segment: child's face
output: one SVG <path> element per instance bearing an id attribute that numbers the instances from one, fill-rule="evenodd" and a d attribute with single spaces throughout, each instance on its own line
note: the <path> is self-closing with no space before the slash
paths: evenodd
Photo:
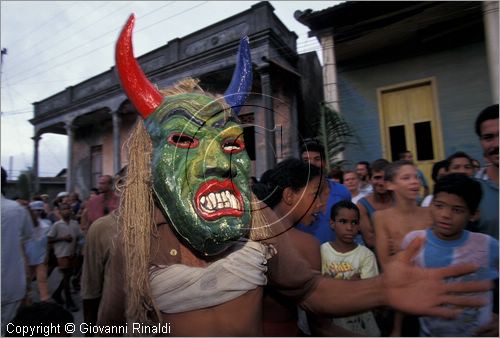
<path id="1" fill-rule="evenodd" d="M 359 228 L 359 219 L 356 211 L 352 209 L 342 208 L 338 212 L 334 220 L 330 220 L 330 223 L 333 230 L 335 230 L 336 238 L 342 242 L 350 244 L 354 242 L 355 236 L 357 235 Z"/>
<path id="2" fill-rule="evenodd" d="M 404 197 L 411 199 L 416 199 L 419 194 L 420 188 L 420 183 L 417 174 L 417 168 L 412 165 L 402 165 L 399 169 L 392 182 L 387 182 L 387 188 L 394 191 L 398 194 Z"/>
<path id="3" fill-rule="evenodd" d="M 462 198 L 456 195 L 444 192 L 440 192 L 436 195 L 435 195 L 431 204 L 431 211 L 434 225 L 433 228 L 433 233 L 439 238 L 443 240 L 454 240 L 460 238 L 463 230 L 467 224 L 473 217 L 467 206 Z"/>
<path id="4" fill-rule="evenodd" d="M 59 209 L 61 216 L 61 217 L 66 218 L 71 216 L 72 211 L 70 206 L 69 205 L 69 204 L 62 203 L 59 205 Z"/>

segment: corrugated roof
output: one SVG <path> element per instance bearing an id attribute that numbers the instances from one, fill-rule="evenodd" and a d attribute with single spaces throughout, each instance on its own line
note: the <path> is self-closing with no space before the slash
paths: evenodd
<path id="1" fill-rule="evenodd" d="M 307 10 L 303 11 L 296 11 L 295 16 L 296 20 L 309 27 L 312 32 L 330 28 L 337 28 L 355 25 L 361 22 L 365 23 L 377 20 L 377 22 L 391 18 L 391 20 L 398 20 L 424 10 L 424 9 L 438 5 L 443 2 L 435 1 L 413 1 L 409 2 L 405 1 L 349 1 L 318 11 Z"/>

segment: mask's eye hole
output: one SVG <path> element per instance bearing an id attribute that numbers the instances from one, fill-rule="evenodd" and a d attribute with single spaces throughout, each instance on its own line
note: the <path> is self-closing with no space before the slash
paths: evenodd
<path id="1" fill-rule="evenodd" d="M 237 138 L 239 139 L 228 139 L 223 141 L 222 146 L 223 151 L 228 154 L 235 154 L 240 152 L 244 150 L 245 149 L 245 145 L 243 141 L 244 140 Z"/>
<path id="2" fill-rule="evenodd" d="M 190 136 L 186 134 L 180 133 L 174 133 L 170 135 L 169 135 L 167 141 L 171 144 L 179 148 L 195 148 L 199 145 L 199 140 Z"/>

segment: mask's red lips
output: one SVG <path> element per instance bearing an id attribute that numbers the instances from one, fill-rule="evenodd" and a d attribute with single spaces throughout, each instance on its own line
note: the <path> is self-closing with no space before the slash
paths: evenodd
<path id="1" fill-rule="evenodd" d="M 223 181 L 211 180 L 203 183 L 195 194 L 195 204 L 197 212 L 203 219 L 210 221 L 226 216 L 239 217 L 243 216 L 243 200 L 240 192 L 235 184 L 231 180 L 227 179 Z"/>

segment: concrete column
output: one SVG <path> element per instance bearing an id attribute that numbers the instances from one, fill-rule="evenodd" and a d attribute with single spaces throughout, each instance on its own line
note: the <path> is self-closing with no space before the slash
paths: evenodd
<path id="1" fill-rule="evenodd" d="M 67 169 L 66 190 L 67 192 L 71 192 L 73 188 L 74 184 L 73 179 L 73 165 L 72 167 L 73 159 L 73 147 L 74 131 L 74 127 L 71 122 L 67 122 L 65 126 L 68 138 L 68 148 Z"/>
<path id="2" fill-rule="evenodd" d="M 264 115 L 264 124 L 261 132 L 256 130 L 256 133 L 264 133 L 264 138 L 260 140 L 256 137 L 256 157 L 256 176 L 259 177 L 267 170 L 275 166 L 276 162 L 276 151 L 274 127 L 275 127 L 274 118 L 273 102 L 272 98 L 271 81 L 269 71 L 269 63 L 264 63 L 256 69 L 260 75 L 262 99 L 262 112 Z M 257 127 L 262 127 L 261 125 Z"/>
<path id="3" fill-rule="evenodd" d="M 322 48 L 324 61 L 323 70 L 324 95 L 326 104 L 333 108 L 336 112 L 340 113 L 340 109 L 338 89 L 337 71 L 336 66 L 335 49 L 333 33 L 328 33 L 320 37 L 320 43 Z M 340 161 L 344 159 L 344 155 L 343 152 L 335 155 L 334 161 Z M 331 162 L 332 159 L 329 158 L 329 154 L 326 154 L 327 162 Z M 326 169 L 330 170 L 330 164 L 327 163 Z M 328 144 L 323 146 L 328 147 Z"/>
<path id="4" fill-rule="evenodd" d="M 118 111 L 116 111 L 112 113 L 113 130 L 113 166 L 114 174 L 116 174 L 120 171 L 121 167 L 121 152 L 120 131 L 121 119 Z"/>
<path id="5" fill-rule="evenodd" d="M 322 48 L 323 54 L 324 65 L 323 66 L 323 74 L 324 92 L 325 102 L 338 112 L 340 111 L 338 89 L 336 62 L 334 46 L 334 40 L 333 35 L 332 33 L 325 35 L 320 37 L 320 43 Z"/>
<path id="6" fill-rule="evenodd" d="M 492 94 L 493 103 L 499 103 L 499 69 L 498 65 L 499 59 L 499 18 L 498 1 L 487 1 L 482 3 L 483 5 L 483 12 L 485 32 L 485 40 L 488 64 L 490 81 Z"/>
<path id="7" fill-rule="evenodd" d="M 32 172 L 33 174 L 33 193 L 38 193 L 40 189 L 39 178 L 39 141 L 41 140 L 41 136 L 36 135 L 35 136 L 31 138 L 34 142 L 34 155 Z"/>

